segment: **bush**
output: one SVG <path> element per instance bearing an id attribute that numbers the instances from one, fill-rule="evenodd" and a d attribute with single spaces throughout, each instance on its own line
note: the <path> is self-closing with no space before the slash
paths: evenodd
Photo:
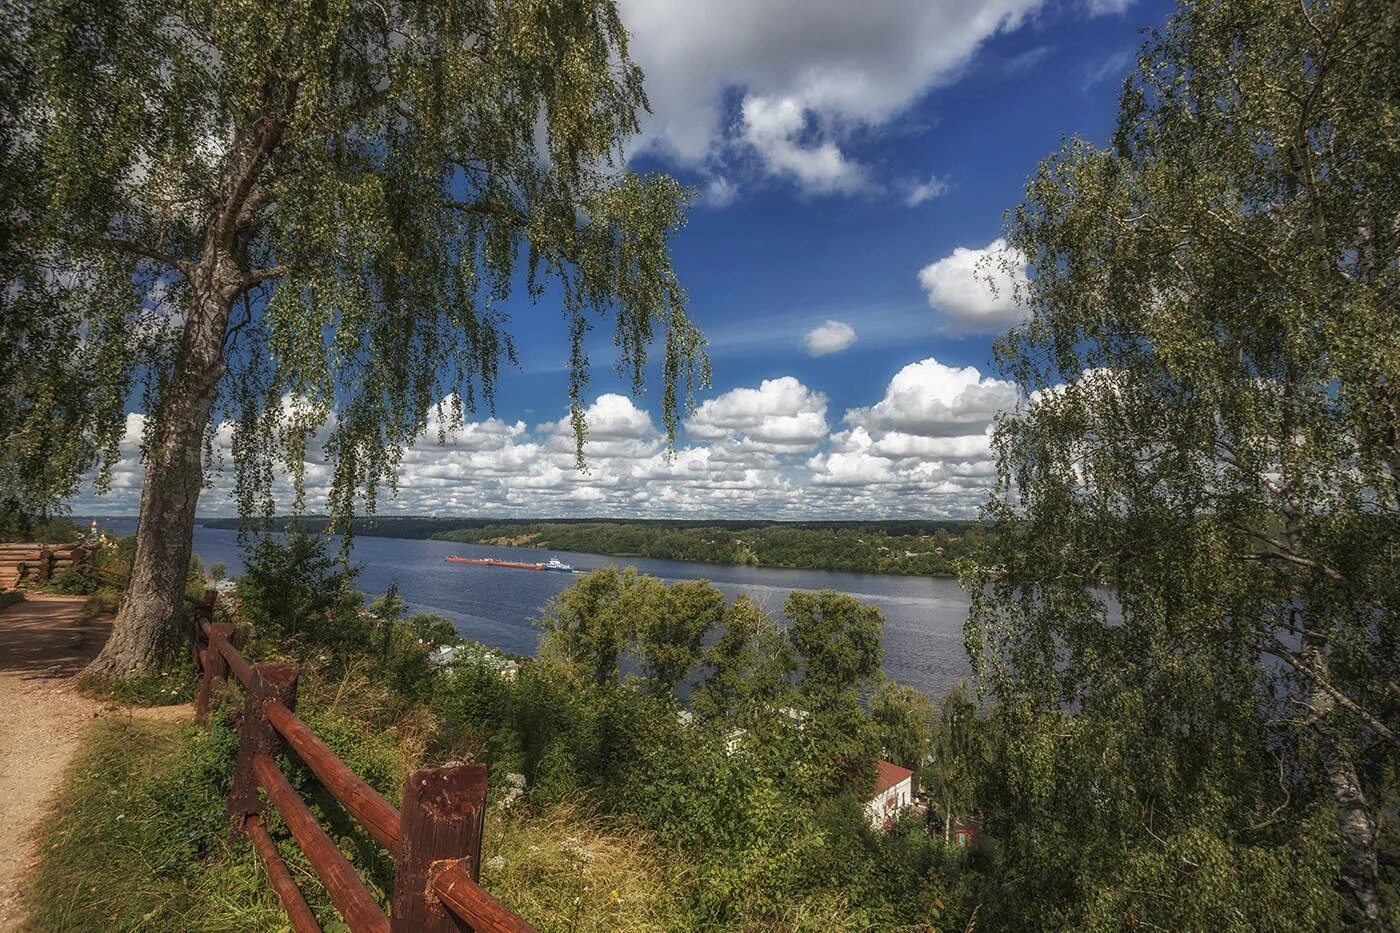
<path id="1" fill-rule="evenodd" d="M 92 618 L 105 614 L 115 613 L 121 602 L 121 592 L 113 587 L 102 587 L 90 595 L 84 603 L 83 612 L 86 617 Z"/>
<path id="2" fill-rule="evenodd" d="M 47 585 L 46 589 L 51 592 L 63 595 L 90 595 L 98 589 L 98 584 L 87 574 L 75 567 L 68 567 L 52 577 Z"/>
<path id="3" fill-rule="evenodd" d="M 356 571 L 327 555 L 323 539 L 292 533 L 283 542 L 270 537 L 261 538 L 246 557 L 238 592 L 242 621 L 251 627 L 253 639 L 268 653 L 318 654 L 324 652 L 341 655 L 367 647 L 369 622 L 361 612 L 362 597 L 350 587 Z"/>

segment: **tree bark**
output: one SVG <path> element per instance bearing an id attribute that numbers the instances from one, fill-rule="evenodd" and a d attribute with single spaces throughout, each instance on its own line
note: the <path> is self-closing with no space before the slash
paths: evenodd
<path id="1" fill-rule="evenodd" d="M 150 439 L 132 569 L 112 632 L 100 655 L 87 667 L 85 674 L 101 678 L 129 678 L 158 670 L 178 652 L 183 595 L 191 554 L 196 508 L 203 483 L 203 442 L 217 388 L 224 370 L 223 345 L 232 303 L 241 290 L 242 277 L 231 255 L 216 252 L 192 270 L 191 282 L 194 298 L 172 377 L 162 391 L 154 436 Z"/>
<path id="2" fill-rule="evenodd" d="M 175 653 L 181 639 L 178 623 L 191 552 L 196 509 L 203 482 L 203 442 L 220 380 L 225 370 L 224 347 L 232 305 L 254 281 L 247 268 L 249 234 L 271 196 L 259 179 L 281 141 L 299 88 L 294 80 L 284 87 L 267 84 L 265 108 L 248 113 L 242 126 L 235 132 L 225 161 L 217 196 L 211 204 L 199 261 L 179 265 L 189 280 L 193 298 L 172 375 L 161 391 L 154 430 L 146 452 L 146 469 L 132 570 L 111 635 L 101 653 L 84 672 L 98 678 L 125 678 L 156 670 Z"/>
<path id="3" fill-rule="evenodd" d="M 1342 844 L 1339 872 L 1339 884 L 1347 923 L 1361 929 L 1386 930 L 1381 914 L 1377 850 L 1377 826 L 1352 759 L 1345 749 L 1335 723 L 1337 700 L 1320 685 L 1328 674 L 1326 658 L 1313 632 L 1305 630 L 1301 655 L 1309 669 L 1310 679 L 1307 702 L 1310 709 L 1311 728 L 1332 800 Z"/>

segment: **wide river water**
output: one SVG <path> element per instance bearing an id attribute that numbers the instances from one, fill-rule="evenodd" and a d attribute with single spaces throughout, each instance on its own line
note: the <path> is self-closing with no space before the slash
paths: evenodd
<path id="1" fill-rule="evenodd" d="M 969 603 L 953 579 L 742 567 L 452 543 L 439 541 L 358 536 L 354 542 L 352 562 L 361 568 L 355 586 L 372 598 L 395 584 L 411 611 L 435 612 L 451 620 L 461 635 L 517 654 L 534 655 L 541 633 L 533 622 L 543 611 L 548 600 L 572 584 L 573 575 L 445 563 L 444 557 L 454 554 L 538 562 L 554 556 L 584 572 L 609 564 L 628 565 L 667 581 L 706 579 L 731 598 L 745 593 L 777 619 L 789 591 L 835 589 L 878 607 L 884 613 L 884 669 L 888 676 L 937 698 L 970 673 L 961 635 Z M 241 573 L 242 563 L 236 532 L 199 526 L 194 537 L 195 552 L 206 563 L 223 562 L 232 576 Z M 108 519 L 100 524 L 120 536 L 134 532 L 133 519 Z"/>

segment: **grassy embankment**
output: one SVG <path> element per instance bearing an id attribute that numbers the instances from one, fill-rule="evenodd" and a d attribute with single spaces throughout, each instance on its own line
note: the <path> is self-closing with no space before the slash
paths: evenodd
<path id="1" fill-rule="evenodd" d="M 97 723 L 68 775 L 53 812 L 41 828 L 41 858 L 27 889 L 30 928 L 34 930 L 272 931 L 286 929 L 286 919 L 248 843 L 232 833 L 223 811 L 237 738 L 224 717 L 208 733 L 192 726 L 115 717 Z M 570 806 L 529 813 L 513 812 L 496 803 L 488 809 L 482 883 L 544 930 L 644 930 L 676 926 L 665 894 L 688 869 L 673 855 L 599 829 L 595 821 Z M 330 685 L 313 677 L 307 680 L 300 711 L 337 752 L 395 802 L 403 775 L 421 749 L 420 723 L 408 719 L 380 732 L 370 725 L 378 716 L 351 699 L 366 686 L 352 677 Z M 388 855 L 348 822 L 303 769 L 288 768 L 295 784 L 363 873 L 375 894 L 385 901 L 392 874 Z M 345 929 L 302 854 L 286 840 L 279 849 L 326 930 Z M 274 838 L 286 837 L 273 818 Z"/>

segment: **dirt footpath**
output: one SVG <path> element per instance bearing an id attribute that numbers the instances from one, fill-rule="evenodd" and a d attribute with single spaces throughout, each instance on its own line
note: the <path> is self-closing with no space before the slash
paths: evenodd
<path id="1" fill-rule="evenodd" d="M 95 718 L 113 714 L 166 719 L 192 716 L 189 706 L 136 711 L 88 698 L 73 690 L 71 678 L 100 650 L 111 627 L 107 620 L 82 620 L 83 598 L 38 595 L 0 611 L 0 930 L 16 929 L 22 924 L 18 901 L 23 877 L 36 853 L 31 834 L 49 808 L 66 769 Z"/>

